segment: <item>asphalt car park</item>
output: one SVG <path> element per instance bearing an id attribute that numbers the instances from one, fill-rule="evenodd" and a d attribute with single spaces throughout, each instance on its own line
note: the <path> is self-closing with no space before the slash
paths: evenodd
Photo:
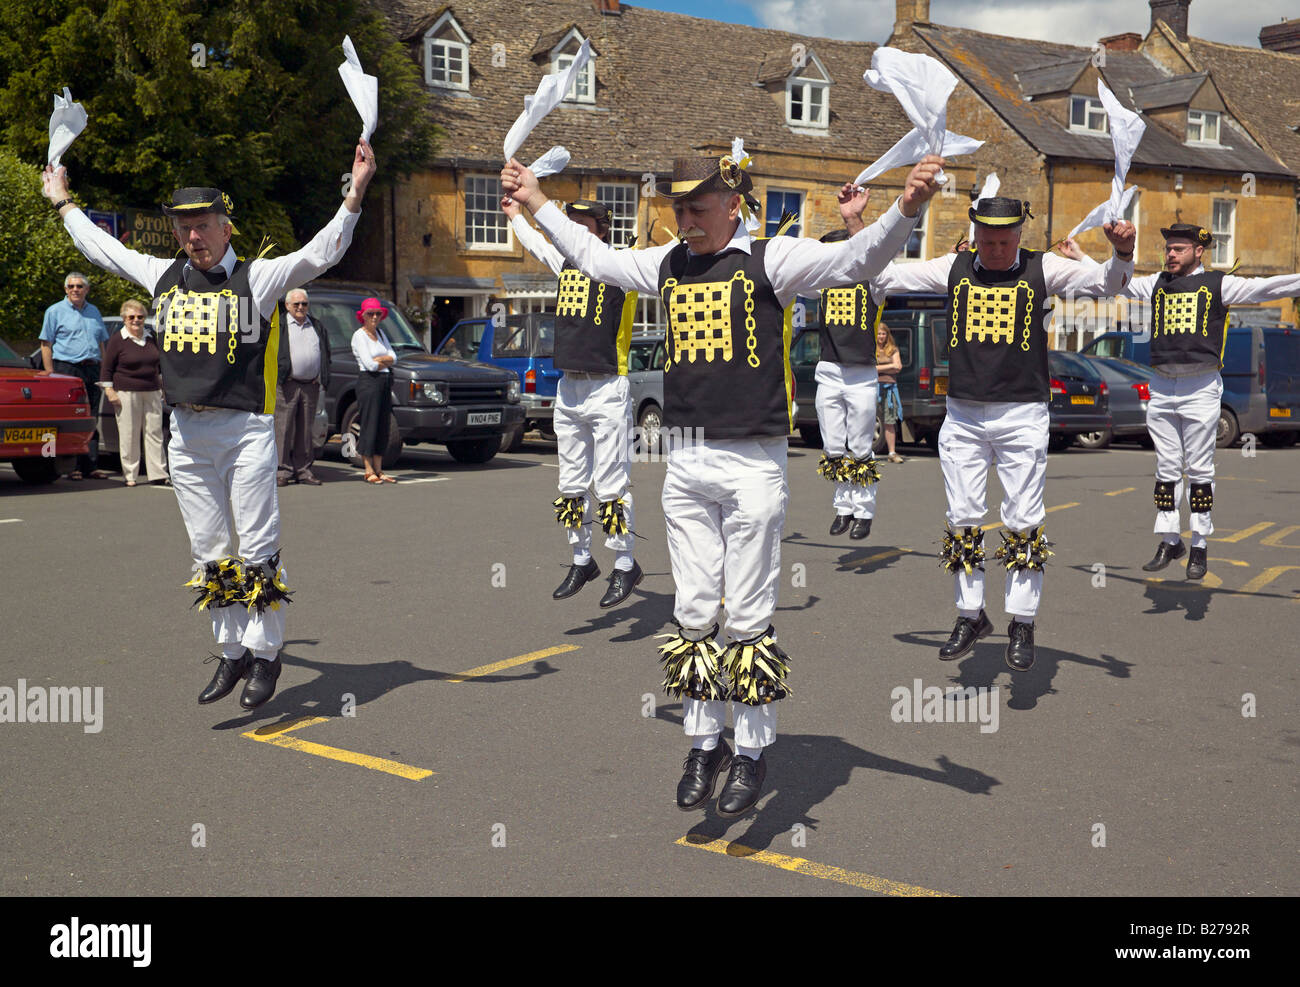
<path id="1" fill-rule="evenodd" d="M 534 442 L 481 466 L 460 464 L 438 445 L 407 448 L 394 485 L 367 485 L 340 459 L 317 464 L 324 486 L 281 488 L 283 561 L 293 597 L 278 694 L 253 714 L 231 701 L 200 708 L 194 698 L 211 674 L 209 618 L 189 608 L 187 542 L 172 492 L 57 484 L 34 491 L 0 464 L 0 542 L 23 569 L 6 568 L 5 597 L 15 607 L 0 640 L 0 687 L 103 689 L 98 722 L 5 722 L 6 797 L 0 801 L 0 891 L 6 894 L 676 894 L 685 886 L 721 894 L 1297 895 L 1300 881 L 1293 844 L 1297 746 L 1294 630 L 1300 609 L 1300 527 L 1293 518 L 1300 450 L 1220 449 L 1209 577 L 1189 584 L 1177 564 L 1154 576 L 1140 571 L 1151 552 L 1153 453 L 1132 446 L 1055 455 L 1048 460 L 1047 534 L 1052 543 L 1032 671 L 1013 674 L 1002 661 L 1006 640 L 997 569 L 987 579 L 995 634 L 952 665 L 935 657 L 952 626 L 951 580 L 936 564 L 945 506 L 937 457 L 918 447 L 903 464 L 883 464 L 875 527 L 865 543 L 830 537 L 831 487 L 815 473 L 819 451 L 793 440 L 776 628 L 794 663 L 760 810 L 738 820 L 677 810 L 672 797 L 685 750 L 680 703 L 661 694 L 655 635 L 671 628 L 673 589 L 659 500 L 664 464 L 634 463 L 639 559 L 647 576 L 623 607 L 600 611 L 598 585 L 561 604 L 549 599 L 569 557 L 551 508 L 556 479 L 553 445 Z M 979 701 L 920 701 L 929 689 L 978 691 Z M 1002 493 L 991 473 L 989 525 Z M 606 571 L 610 557 L 597 537 L 593 554 Z"/>

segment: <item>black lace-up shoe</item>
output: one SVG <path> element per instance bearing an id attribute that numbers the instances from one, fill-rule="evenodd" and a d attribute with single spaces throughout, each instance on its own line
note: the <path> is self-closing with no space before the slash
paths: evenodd
<path id="1" fill-rule="evenodd" d="M 207 704 L 222 699 L 232 691 L 237 682 L 247 674 L 253 659 L 250 651 L 245 650 L 239 658 L 231 661 L 215 654 L 204 660 L 205 664 L 217 659 L 219 665 L 211 680 L 198 697 L 199 704 Z"/>
<path id="2" fill-rule="evenodd" d="M 274 661 L 259 658 L 255 658 L 239 702 L 243 708 L 251 710 L 260 706 L 266 702 L 273 696 L 281 669 L 281 663 L 278 659 Z"/>
<path id="3" fill-rule="evenodd" d="M 1009 642 L 1005 654 L 1005 661 L 1013 670 L 1026 671 L 1032 667 L 1036 656 L 1034 642 L 1034 625 L 1013 620 L 1008 629 Z"/>
<path id="4" fill-rule="evenodd" d="M 1207 547 L 1198 548 L 1194 547 L 1190 549 L 1186 570 L 1186 577 L 1190 580 L 1200 580 L 1207 574 Z"/>
<path id="5" fill-rule="evenodd" d="M 1142 567 L 1144 571 L 1155 572 L 1163 569 L 1173 561 L 1182 557 L 1186 550 L 1181 539 L 1173 544 L 1161 541 L 1153 558 Z"/>
<path id="6" fill-rule="evenodd" d="M 600 608 L 610 608 L 622 602 L 630 594 L 632 590 L 643 579 L 643 569 L 634 561 L 633 569 L 624 571 L 617 569 L 611 574 L 609 587 L 599 602 Z"/>
<path id="7" fill-rule="evenodd" d="M 707 752 L 699 748 L 692 748 L 683 763 L 684 773 L 677 786 L 677 806 L 684 811 L 696 809 L 712 798 L 718 776 L 731 762 L 732 752 L 725 740 L 720 739 L 713 751 Z"/>
<path id="8" fill-rule="evenodd" d="M 837 514 L 832 523 L 829 530 L 829 534 L 833 536 L 839 535 L 848 530 L 853 519 L 851 515 Z"/>
<path id="9" fill-rule="evenodd" d="M 754 807 L 761 795 L 767 767 L 765 758 L 761 755 L 757 762 L 743 755 L 737 755 L 732 759 L 730 772 L 718 800 L 717 809 L 721 816 L 740 816 Z"/>
<path id="10" fill-rule="evenodd" d="M 573 596 L 589 581 L 596 579 L 600 574 L 600 569 L 593 558 L 584 565 L 572 564 L 565 579 L 553 593 L 553 599 L 559 600 Z"/>
<path id="11" fill-rule="evenodd" d="M 857 540 L 865 539 L 870 533 L 872 525 L 872 519 L 864 519 L 854 518 L 851 527 L 849 534 L 850 539 Z"/>
<path id="12" fill-rule="evenodd" d="M 976 618 L 958 617 L 950 638 L 939 650 L 939 659 L 946 661 L 955 660 L 965 656 L 972 650 L 976 641 L 992 633 L 993 626 L 982 609 Z"/>

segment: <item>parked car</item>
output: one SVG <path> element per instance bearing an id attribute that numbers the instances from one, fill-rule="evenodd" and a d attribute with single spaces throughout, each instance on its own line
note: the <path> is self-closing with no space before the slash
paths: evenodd
<path id="1" fill-rule="evenodd" d="M 521 389 L 522 421 L 508 432 L 503 444 L 504 451 L 519 451 L 526 431 L 537 429 L 547 438 L 554 438 L 554 408 L 560 372 L 553 365 L 555 315 L 549 313 L 524 313 L 506 316 L 500 323 L 488 317 L 460 320 L 434 350 L 436 354 L 470 360 L 510 371 L 517 379 Z"/>
<path id="2" fill-rule="evenodd" d="M 404 443 L 442 443 L 458 462 L 479 464 L 489 462 L 501 448 L 503 435 L 523 422 L 519 382 L 512 372 L 471 360 L 427 353 L 417 332 L 392 302 L 380 299 L 390 312 L 381 325 L 397 356 L 392 375 L 392 406 L 388 446 L 382 453 L 386 466 L 397 462 Z M 359 436 L 359 415 L 355 394 L 359 372 L 350 341 L 359 325 L 355 316 L 366 294 L 309 286 L 312 318 L 326 326 L 331 350 L 331 372 L 324 403 L 331 429 L 343 435 Z M 359 454 L 348 457 L 355 467 L 362 465 Z"/>
<path id="3" fill-rule="evenodd" d="M 945 417 L 948 370 L 946 351 L 942 345 L 947 299 L 946 295 L 917 293 L 892 296 L 887 300 L 881 323 L 889 327 L 900 351 L 902 368 L 896 375 L 904 419 L 899 431 L 899 440 L 906 443 L 927 443 L 937 448 L 938 434 Z M 800 396 L 795 425 L 806 444 L 819 448 L 822 443 L 815 407 L 815 367 L 820 358 L 820 339 L 816 327 L 818 320 L 814 302 L 809 319 L 809 327 L 797 337 L 791 348 L 791 365 Z M 878 407 L 872 451 L 879 454 L 887 448 Z"/>
<path id="4" fill-rule="evenodd" d="M 629 347 L 628 366 L 629 391 L 633 410 L 633 420 L 640 430 L 639 452 L 651 453 L 660 450 L 660 431 L 663 426 L 663 409 L 664 397 L 663 370 L 666 354 L 665 336 L 661 335 L 633 338 Z"/>
<path id="5" fill-rule="evenodd" d="M 1300 331 L 1290 328 L 1264 330 L 1266 372 L 1265 376 L 1265 391 L 1268 407 L 1269 427 L 1262 437 L 1265 444 L 1273 446 L 1287 446 L 1295 444 L 1300 435 Z"/>
<path id="6" fill-rule="evenodd" d="M 1049 426 L 1049 451 L 1063 451 L 1072 445 L 1077 435 L 1110 430 L 1114 426 L 1109 410 L 1109 387 L 1101 374 L 1088 359 L 1076 353 L 1065 351 L 1053 350 L 1048 352 L 1048 364 L 1050 377 Z"/>
<path id="7" fill-rule="evenodd" d="M 1289 430 L 1285 417 L 1270 419 L 1270 402 L 1266 393 L 1266 340 L 1271 336 L 1295 333 L 1292 329 L 1244 326 L 1227 329 L 1224 347 L 1222 377 L 1224 387 L 1216 443 L 1220 447 L 1232 446 L 1244 432 L 1262 434 L 1274 428 Z M 1113 331 L 1101 334 L 1080 351 L 1087 355 L 1119 357 L 1149 366 L 1150 342 L 1133 333 Z"/>
<path id="8" fill-rule="evenodd" d="M 22 481 L 29 484 L 47 484 L 75 468 L 75 456 L 88 453 L 94 426 L 84 384 L 76 377 L 57 373 L 43 376 L 7 344 L 0 340 L 0 461 L 9 461 Z M 51 433 L 54 438 L 53 449 L 47 447 Z"/>
<path id="9" fill-rule="evenodd" d="M 1099 372 L 1109 387 L 1109 409 L 1113 423 L 1110 429 L 1078 434 L 1075 443 L 1085 448 L 1106 448 L 1114 438 L 1136 438 L 1145 444 L 1150 444 L 1146 423 L 1146 412 L 1150 397 L 1149 382 L 1155 372 L 1150 368 L 1134 362 L 1117 358 L 1087 356 L 1086 360 Z"/>

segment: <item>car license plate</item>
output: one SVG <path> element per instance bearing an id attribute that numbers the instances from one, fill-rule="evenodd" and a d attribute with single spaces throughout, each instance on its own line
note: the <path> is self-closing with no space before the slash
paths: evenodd
<path id="1" fill-rule="evenodd" d="M 1076 405 L 1093 405 L 1095 402 L 1094 397 L 1090 395 L 1071 395 L 1071 404 Z"/>
<path id="2" fill-rule="evenodd" d="M 1270 408 L 1269 413 L 1271 417 L 1280 417 L 1287 418 L 1291 417 L 1291 408 Z"/>
<path id="3" fill-rule="evenodd" d="M 934 390 L 936 396 L 946 395 L 948 388 L 948 378 L 944 377 L 935 377 Z"/>
<path id="4" fill-rule="evenodd" d="M 39 426 L 26 428 L 8 428 L 4 430 L 3 437 L 4 443 L 9 444 L 44 442 L 50 437 L 57 438 L 57 428 L 53 426 Z"/>
<path id="5" fill-rule="evenodd" d="M 469 413 L 467 423 L 469 426 L 478 425 L 499 424 L 501 421 L 501 412 L 489 412 Z"/>

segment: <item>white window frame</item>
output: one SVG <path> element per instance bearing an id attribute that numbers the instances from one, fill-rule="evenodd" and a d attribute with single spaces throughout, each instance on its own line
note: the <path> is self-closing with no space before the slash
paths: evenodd
<path id="1" fill-rule="evenodd" d="M 827 130 L 829 126 L 829 93 L 830 83 L 823 79 L 813 79 L 801 77 L 789 77 L 786 83 L 786 122 L 789 126 L 817 130 Z M 795 90 L 799 90 L 801 104 L 807 111 L 812 108 L 812 93 L 819 90 L 821 97 L 819 120 L 809 120 L 805 114 L 805 119 L 797 119 L 793 116 L 794 96 Z"/>
<path id="2" fill-rule="evenodd" d="M 464 177 L 464 238 L 465 248 L 469 250 L 499 252 L 514 251 L 514 241 L 512 229 L 499 205 L 501 194 L 500 175 L 468 173 Z M 490 207 L 474 210 L 477 214 L 490 215 L 494 212 L 499 218 L 499 223 L 505 230 L 505 241 L 475 242 L 473 235 L 475 230 L 489 228 L 486 224 L 475 224 L 471 222 L 470 196 L 483 194 L 473 191 L 471 184 L 479 181 L 496 182 L 495 198 L 487 196 L 491 203 Z"/>
<path id="3" fill-rule="evenodd" d="M 807 227 L 805 222 L 808 196 L 807 190 L 769 186 L 764 189 L 763 201 L 762 205 L 764 210 L 762 224 L 763 235 L 767 237 L 767 226 L 769 222 L 779 222 L 780 214 L 774 216 L 769 215 L 768 204 L 768 197 L 775 192 L 782 195 L 798 195 L 799 201 L 798 218 L 795 225 L 800 229 L 799 237 Z"/>
<path id="4" fill-rule="evenodd" d="M 632 337 L 660 334 L 666 332 L 667 324 L 663 309 L 662 302 L 659 296 L 638 292 L 637 307 L 632 326 Z"/>
<path id="5" fill-rule="evenodd" d="M 628 242 L 628 238 L 638 236 L 638 224 L 639 186 L 634 183 L 597 183 L 596 201 L 610 208 L 610 243 L 616 247 L 622 247 Z"/>
<path id="6" fill-rule="evenodd" d="M 1222 131 L 1222 116 L 1220 112 L 1209 110 L 1189 109 L 1187 117 L 1187 143 L 1217 146 L 1221 144 L 1220 138 Z M 1207 128 L 1212 122 L 1214 132 L 1213 137 L 1206 137 Z M 1194 125 L 1197 129 L 1197 137 L 1191 136 Z"/>
<path id="7" fill-rule="evenodd" d="M 930 220 L 928 210 L 929 203 L 922 205 L 922 211 L 912 232 L 920 234 L 919 245 L 915 255 L 909 254 L 908 246 L 911 242 L 911 234 L 896 259 L 900 263 L 906 263 L 917 262 L 928 259 L 930 243 Z"/>
<path id="8" fill-rule="evenodd" d="M 517 292 L 506 296 L 506 300 L 511 310 L 510 314 L 526 314 L 536 312 L 554 314 L 556 298 L 556 289 L 545 292 Z"/>
<path id="9" fill-rule="evenodd" d="M 1235 235 L 1236 201 L 1231 199 L 1212 199 L 1211 230 L 1214 240 L 1211 250 L 1211 264 L 1216 268 L 1226 268 L 1233 263 L 1232 247 Z M 1226 229 L 1219 227 L 1216 222 L 1220 206 L 1228 206 L 1228 221 Z"/>
<path id="10" fill-rule="evenodd" d="M 596 82 L 594 72 L 595 55 L 593 54 L 575 79 L 573 85 L 564 97 L 564 102 L 573 102 L 583 104 L 594 104 Z M 556 74 L 563 73 L 576 58 L 576 52 L 572 54 L 563 52 L 574 40 L 580 46 L 586 38 L 575 28 L 570 30 L 551 52 L 551 60 L 552 72 Z"/>
<path id="11" fill-rule="evenodd" d="M 1109 134 L 1108 116 L 1100 99 L 1083 95 L 1072 95 L 1070 97 L 1070 106 L 1069 129 L 1075 132 L 1099 134 Z M 1084 124 L 1078 124 L 1074 122 L 1075 108 L 1081 102 L 1084 107 Z M 1092 125 L 1098 114 L 1102 125 L 1098 127 Z"/>
<path id="12" fill-rule="evenodd" d="M 423 40 L 425 81 L 426 85 L 462 91 L 469 91 L 469 39 L 448 10 L 425 34 Z M 445 77 L 440 79 L 434 77 L 434 50 L 437 45 L 445 48 L 444 63 Z M 450 69 L 451 55 L 459 52 L 461 68 L 458 79 L 451 77 Z M 447 25 L 451 27 L 458 40 L 438 36 Z"/>

